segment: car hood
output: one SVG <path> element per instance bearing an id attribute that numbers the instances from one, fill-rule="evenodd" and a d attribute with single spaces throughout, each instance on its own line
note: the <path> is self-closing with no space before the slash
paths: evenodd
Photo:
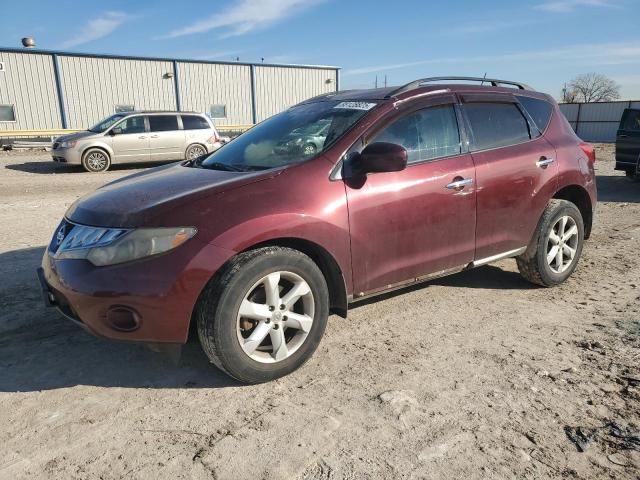
<path id="1" fill-rule="evenodd" d="M 96 135 L 96 132 L 92 132 L 87 130 L 83 131 L 82 131 L 69 134 L 58 137 L 56 139 L 57 142 L 77 140 L 94 135 Z"/>
<path id="2" fill-rule="evenodd" d="M 177 210 L 182 204 L 194 202 L 206 196 L 218 194 L 274 176 L 278 172 L 232 172 L 188 167 L 181 164 L 171 164 L 140 172 L 104 185 L 95 191 L 78 199 L 69 209 L 65 215 L 67 219 L 73 222 L 88 225 L 108 227 L 129 228 L 145 226 L 178 226 L 166 224 L 177 217 L 192 224 L 197 214 L 186 208 Z"/>

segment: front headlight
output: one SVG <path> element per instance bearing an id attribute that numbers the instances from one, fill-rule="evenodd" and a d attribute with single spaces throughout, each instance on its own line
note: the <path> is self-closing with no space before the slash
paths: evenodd
<path id="1" fill-rule="evenodd" d="M 166 252 L 180 246 L 197 233 L 196 229 L 192 227 L 164 228 L 143 228 L 131 230 L 113 229 L 76 225 L 61 244 L 54 255 L 58 259 L 71 258 L 79 258 L 86 259 L 97 266 L 104 266 L 127 262 Z"/>
<path id="2" fill-rule="evenodd" d="M 60 143 L 60 147 L 63 148 L 72 148 L 76 146 L 77 142 L 77 140 L 71 140 L 69 141 L 64 141 Z"/>

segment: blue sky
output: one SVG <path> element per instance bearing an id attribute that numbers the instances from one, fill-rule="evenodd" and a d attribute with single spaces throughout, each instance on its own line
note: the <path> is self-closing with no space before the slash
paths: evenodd
<path id="1" fill-rule="evenodd" d="M 321 64 L 342 66 L 342 88 L 372 87 L 377 74 L 380 85 L 386 75 L 390 86 L 426 76 L 445 75 L 484 75 L 521 81 L 557 97 L 564 83 L 577 74 L 595 71 L 613 77 L 622 87 L 622 98 L 640 99 L 640 0 L 574 0 L 492 1 L 450 0 L 443 2 L 420 0 L 397 0 L 391 3 L 362 0 L 152 0 L 95 2 L 63 0 L 32 0 L 28 2 L 3 0 L 0 46 L 17 47 L 22 36 L 34 36 L 39 48 L 87 52 L 223 60 L 260 61 L 264 56 L 265 62 Z"/>

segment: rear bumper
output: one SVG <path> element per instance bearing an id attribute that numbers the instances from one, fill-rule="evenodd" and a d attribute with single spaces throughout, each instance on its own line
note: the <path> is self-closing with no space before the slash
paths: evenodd
<path id="1" fill-rule="evenodd" d="M 104 267 L 96 267 L 86 260 L 68 259 L 55 259 L 46 250 L 38 274 L 46 306 L 55 307 L 68 319 L 95 335 L 113 340 L 158 343 L 186 343 L 191 317 L 201 291 L 212 276 L 235 253 L 209 245 L 205 245 L 193 239 L 173 252 L 139 261 Z"/>

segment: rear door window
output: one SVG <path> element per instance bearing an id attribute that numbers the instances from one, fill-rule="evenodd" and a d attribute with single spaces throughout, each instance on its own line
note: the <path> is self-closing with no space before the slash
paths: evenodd
<path id="1" fill-rule="evenodd" d="M 531 118 L 532 118 L 540 132 L 544 132 L 548 126 L 551 116 L 553 107 L 550 103 L 544 100 L 522 96 L 517 96 L 520 103 L 525 109 Z"/>
<path id="2" fill-rule="evenodd" d="M 371 142 L 387 142 L 401 145 L 408 151 L 408 163 L 415 163 L 460 154 L 461 150 L 460 137 L 454 105 L 445 105 L 425 109 L 412 113 L 393 122 L 377 135 Z"/>
<path id="3" fill-rule="evenodd" d="M 473 141 L 472 150 L 476 151 L 502 147 L 522 143 L 531 139 L 528 122 L 515 103 L 477 103 L 467 103 L 463 105 L 471 128 Z"/>
<path id="4" fill-rule="evenodd" d="M 182 119 L 183 125 L 184 130 L 192 130 L 207 129 L 211 128 L 207 120 L 202 117 L 194 115 L 182 115 Z"/>
<path id="5" fill-rule="evenodd" d="M 177 116 L 173 115 L 151 115 L 147 118 L 149 119 L 150 131 L 152 132 L 173 131 L 178 130 Z"/>
<path id="6" fill-rule="evenodd" d="M 624 113 L 621 122 L 621 129 L 628 131 L 640 131 L 640 110 L 627 109 Z"/>

